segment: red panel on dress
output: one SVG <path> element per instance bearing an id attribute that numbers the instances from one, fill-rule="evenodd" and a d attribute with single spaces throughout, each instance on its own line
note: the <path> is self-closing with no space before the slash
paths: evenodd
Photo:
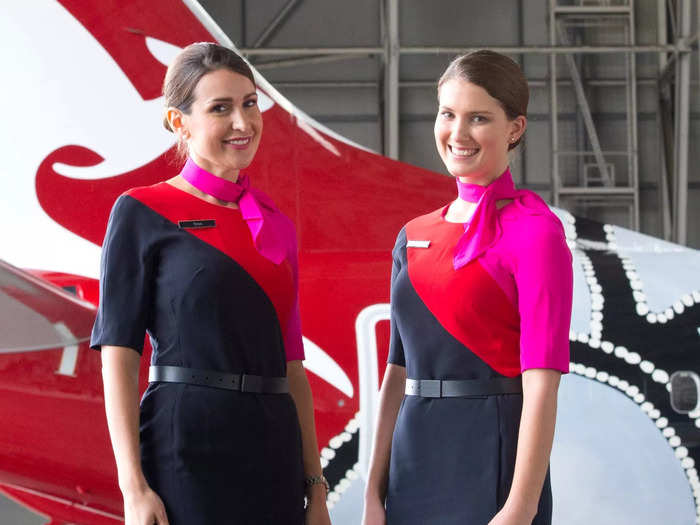
<path id="1" fill-rule="evenodd" d="M 214 219 L 216 223 L 214 228 L 186 229 L 186 231 L 225 254 L 238 264 L 253 278 L 266 294 L 274 306 L 282 329 L 287 327 L 290 316 L 295 310 L 296 291 L 295 291 L 291 264 L 285 259 L 280 265 L 276 265 L 258 253 L 253 243 L 250 231 L 239 210 L 211 203 L 164 182 L 152 186 L 137 188 L 125 192 L 176 225 L 181 221 L 204 220 Z"/>
<path id="2" fill-rule="evenodd" d="M 408 273 L 413 287 L 428 309 L 448 332 L 497 372 L 509 377 L 520 376 L 520 315 L 502 289 L 476 259 L 458 270 L 453 268 L 453 259 L 456 242 L 464 230 L 462 224 L 445 222 L 440 209 L 415 219 L 406 224 Z M 411 247 L 410 241 L 430 241 L 429 248 Z"/>

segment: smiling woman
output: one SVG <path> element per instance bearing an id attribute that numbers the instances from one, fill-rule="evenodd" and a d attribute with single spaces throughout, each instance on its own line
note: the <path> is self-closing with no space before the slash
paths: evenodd
<path id="1" fill-rule="evenodd" d="M 166 108 L 164 124 L 167 129 L 176 133 L 178 138 L 178 150 L 182 156 L 189 156 L 201 167 L 217 175 L 236 181 L 240 169 L 248 166 L 256 153 L 262 131 L 262 116 L 257 104 L 257 94 L 253 73 L 244 61 L 233 52 L 223 47 L 202 43 L 189 46 L 176 59 L 168 70 L 163 89 Z"/>
<path id="2" fill-rule="evenodd" d="M 165 80 L 166 128 L 177 134 L 181 153 L 188 157 L 180 174 L 168 181 L 127 191 L 114 205 L 103 245 L 99 308 L 90 345 L 102 351 L 106 412 L 124 503 L 126 525 L 231 523 L 232 516 L 247 524 L 329 524 L 325 500 L 327 484 L 322 474 L 316 440 L 311 393 L 301 360 L 304 356 L 299 315 L 296 237 L 293 225 L 268 196 L 252 187 L 247 175 L 240 174 L 254 159 L 263 129 L 253 74 L 243 59 L 227 48 L 205 42 L 187 46 L 169 68 Z M 153 346 L 149 384 L 138 411 L 138 363 L 146 331 Z M 304 508 L 305 486 L 308 505 Z"/>
<path id="3" fill-rule="evenodd" d="M 458 198 L 439 209 L 408 222 L 398 235 L 393 254 L 391 305 L 391 340 L 387 367 L 381 390 L 378 422 L 365 500 L 364 525 L 438 523 L 443 524 L 550 525 L 552 506 L 548 466 L 554 431 L 557 391 L 561 374 L 569 371 L 569 328 L 572 298 L 572 263 L 561 223 L 536 194 L 514 188 L 508 165 L 508 152 L 519 143 L 525 130 L 528 90 L 521 70 L 511 59 L 496 53 L 481 51 L 454 59 L 438 83 L 439 107 L 434 130 L 437 149 L 449 173 L 457 180 Z"/>
<path id="4" fill-rule="evenodd" d="M 449 172 L 464 182 L 486 185 L 499 176 L 508 164 L 508 152 L 521 142 L 527 124 L 526 117 L 529 94 L 527 82 L 519 68 L 513 61 L 495 53 L 484 51 L 468 55 L 468 59 L 463 58 L 453 61 L 438 81 L 438 96 L 439 108 L 434 129 L 437 149 Z"/>

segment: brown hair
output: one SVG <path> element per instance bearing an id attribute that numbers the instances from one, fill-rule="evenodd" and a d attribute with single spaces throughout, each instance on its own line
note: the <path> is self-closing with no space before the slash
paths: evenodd
<path id="1" fill-rule="evenodd" d="M 201 42 L 188 45 L 178 54 L 167 70 L 163 85 L 164 107 L 174 107 L 189 115 L 194 98 L 194 91 L 201 78 L 208 73 L 221 69 L 226 69 L 244 76 L 256 85 L 253 72 L 244 59 L 230 49 L 214 43 L 206 42 Z M 178 143 L 178 153 L 182 157 L 186 156 L 186 150 L 183 143 Z M 173 131 L 166 115 L 163 120 L 164 127 L 169 131 Z"/>
<path id="2" fill-rule="evenodd" d="M 481 87 L 500 103 L 504 110 L 508 119 L 513 120 L 519 116 L 526 116 L 529 97 L 529 90 L 527 82 L 519 65 L 507 56 L 492 51 L 480 50 L 454 58 L 438 81 L 438 91 L 444 83 L 455 78 L 461 79 Z M 522 135 L 517 141 L 509 145 L 509 150 L 517 146 L 522 141 Z"/>

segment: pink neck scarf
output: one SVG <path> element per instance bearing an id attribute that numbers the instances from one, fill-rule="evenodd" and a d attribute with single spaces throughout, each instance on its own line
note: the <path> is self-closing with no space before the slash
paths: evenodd
<path id="1" fill-rule="evenodd" d="M 214 175 L 200 167 L 189 157 L 180 174 L 186 180 L 193 186 L 203 192 L 225 202 L 236 203 L 251 233 L 257 251 L 264 257 L 276 264 L 280 264 L 288 254 L 289 240 L 284 236 L 283 216 L 274 203 L 267 195 L 251 186 L 248 176 L 240 175 L 235 183 Z"/>
<path id="2" fill-rule="evenodd" d="M 497 201 L 505 199 L 513 199 L 526 208 L 530 214 L 541 214 L 549 209 L 547 204 L 536 194 L 527 190 L 516 190 L 508 167 L 505 172 L 487 186 L 461 182 L 457 177 L 458 194 L 460 199 L 470 202 L 476 202 L 477 206 L 469 222 L 464 225 L 465 232 L 460 238 L 457 244 L 453 261 L 454 268 L 458 269 L 480 256 L 494 244 L 503 235 L 498 214 Z"/>

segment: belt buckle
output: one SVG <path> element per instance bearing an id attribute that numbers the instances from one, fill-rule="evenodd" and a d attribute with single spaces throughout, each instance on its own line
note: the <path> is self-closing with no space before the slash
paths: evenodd
<path id="1" fill-rule="evenodd" d="M 244 391 L 244 380 L 245 374 L 241 373 L 238 373 L 233 375 L 233 389 L 239 391 Z"/>
<path id="2" fill-rule="evenodd" d="M 260 393 L 262 390 L 262 377 L 260 376 L 244 374 L 241 374 L 241 383 L 240 391 L 245 392 Z"/>
<path id="3" fill-rule="evenodd" d="M 426 397 L 437 398 L 441 397 L 441 380 L 420 380 L 420 397 Z"/>

